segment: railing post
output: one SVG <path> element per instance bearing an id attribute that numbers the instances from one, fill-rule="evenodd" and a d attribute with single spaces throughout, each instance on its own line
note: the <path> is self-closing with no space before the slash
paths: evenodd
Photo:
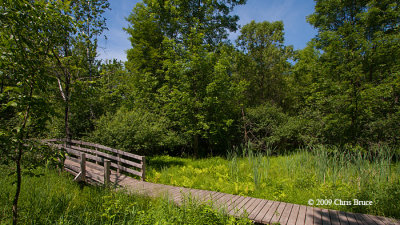
<path id="1" fill-rule="evenodd" d="M 145 166 L 146 162 L 145 164 L 146 159 L 145 161 L 145 156 L 142 156 L 142 160 L 141 163 L 142 169 L 141 167 L 142 173 L 141 180 L 144 181 L 145 181 L 146 174 L 145 173 Z"/>
<path id="2" fill-rule="evenodd" d="M 81 156 L 80 168 L 81 170 L 81 179 L 82 181 L 86 181 L 86 157 L 85 153 L 82 153 Z"/>
<path id="3" fill-rule="evenodd" d="M 118 157 L 117 166 L 118 164 L 117 172 L 118 176 L 120 174 L 120 170 L 121 162 L 120 163 L 121 156 L 118 152 L 117 155 L 117 159 Z"/>
<path id="4" fill-rule="evenodd" d="M 109 186 L 110 182 L 110 160 L 104 160 L 104 184 L 105 186 Z"/>
<path id="5" fill-rule="evenodd" d="M 97 160 L 95 161 L 96 165 L 99 165 L 99 162 Z M 96 153 L 98 150 L 98 148 L 96 146 L 95 149 Z M 99 154 L 95 153 L 95 156 L 98 157 L 98 155 Z"/>

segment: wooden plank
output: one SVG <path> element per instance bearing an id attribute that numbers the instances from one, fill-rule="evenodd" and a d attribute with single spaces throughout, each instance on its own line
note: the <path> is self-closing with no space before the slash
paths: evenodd
<path id="1" fill-rule="evenodd" d="M 72 156 L 66 156 L 66 159 L 70 160 L 74 162 L 78 163 L 81 161 L 79 159 L 71 157 Z"/>
<path id="2" fill-rule="evenodd" d="M 241 210 L 242 212 L 247 214 L 248 215 L 250 214 L 250 210 L 249 212 L 250 206 L 252 206 L 254 202 L 255 202 L 260 199 L 252 198 L 248 200 L 241 208 L 243 210 Z M 234 214 L 234 210 L 235 211 L 239 212 L 240 209 L 237 209 L 238 205 L 245 199 L 247 198 L 244 198 L 239 200 L 238 201 L 235 205 L 235 206 L 231 208 L 232 214 Z"/>
<path id="3" fill-rule="evenodd" d="M 122 158 L 117 158 L 119 157 L 115 156 L 102 152 L 91 149 L 75 146 L 71 146 L 70 148 L 74 150 L 76 150 L 93 154 L 95 155 L 96 154 L 103 157 L 113 160 L 117 162 L 120 162 L 128 165 L 133 166 L 137 168 L 142 169 L 142 164 L 133 162 Z"/>
<path id="4" fill-rule="evenodd" d="M 71 140 L 70 142 L 76 144 L 84 145 L 92 147 L 98 148 L 115 153 L 140 160 L 142 160 L 142 156 L 130 153 L 120 150 L 108 147 L 103 145 L 87 142 L 75 140 Z M 65 139 L 64 141 L 66 141 Z"/>
<path id="5" fill-rule="evenodd" d="M 228 204 L 227 209 L 228 214 L 229 214 L 233 207 L 234 208 L 237 204 L 237 200 L 242 196 L 236 195 L 231 199 L 229 206 Z"/>
<path id="6" fill-rule="evenodd" d="M 341 211 L 331 210 L 334 211 L 335 211 L 338 217 L 340 224 L 341 225 L 350 225 L 349 221 L 345 213 Z"/>
<path id="7" fill-rule="evenodd" d="M 379 219 L 384 223 L 388 225 L 400 225 L 400 220 L 395 220 L 397 219 L 383 217 L 379 216 L 374 216 Z"/>
<path id="8" fill-rule="evenodd" d="M 314 223 L 313 218 L 314 220 L 313 211 L 313 207 L 307 206 L 306 207 L 306 212 L 305 221 L 305 225 L 313 225 Z"/>
<path id="9" fill-rule="evenodd" d="M 231 212 L 231 215 L 238 216 L 244 216 L 244 214 L 248 214 L 247 209 L 255 200 L 255 199 L 250 197 L 246 197 L 242 196 L 244 197 L 241 201 L 237 203 L 233 209 L 233 210 L 228 211 Z"/>
<path id="10" fill-rule="evenodd" d="M 293 204 L 287 203 L 282 213 L 281 212 L 281 216 L 278 222 L 283 225 L 287 224 L 288 220 L 292 210 L 293 206 Z"/>
<path id="11" fill-rule="evenodd" d="M 270 208 L 275 202 L 273 201 L 268 201 L 263 207 L 254 219 L 255 222 L 261 223 L 263 218 Z"/>
<path id="12" fill-rule="evenodd" d="M 248 217 L 249 219 L 254 220 L 260 212 L 264 207 L 267 204 L 268 200 L 262 200 L 252 211 Z"/>
<path id="13" fill-rule="evenodd" d="M 219 207 L 219 208 L 224 210 L 225 211 L 226 211 L 227 205 L 226 205 L 232 197 L 233 196 L 229 194 L 225 194 L 225 192 L 222 197 L 218 199 L 215 203 L 217 203 L 214 205 Z"/>
<path id="14" fill-rule="evenodd" d="M 231 215 L 233 215 L 233 214 L 238 212 L 240 208 L 238 208 L 239 204 L 247 198 L 243 196 L 240 196 L 236 201 L 234 205 L 234 206 L 231 207 L 228 213 Z"/>
<path id="15" fill-rule="evenodd" d="M 236 207 L 238 210 L 238 215 L 239 215 L 243 212 L 242 209 L 245 204 L 253 198 L 249 197 L 245 197 Z"/>
<path id="16" fill-rule="evenodd" d="M 257 199 L 249 206 L 247 206 L 245 204 L 245 208 L 246 206 L 245 210 L 246 211 L 248 215 L 247 217 L 249 217 L 251 214 L 256 208 L 259 204 L 263 202 L 263 199 Z"/>
<path id="17" fill-rule="evenodd" d="M 377 225 L 376 223 L 367 216 L 359 213 L 356 213 L 354 214 L 356 218 L 358 223 L 360 224 L 371 225 Z"/>
<path id="18" fill-rule="evenodd" d="M 299 207 L 299 211 L 296 222 L 296 225 L 304 225 L 305 223 L 306 218 L 307 206 L 301 205 Z"/>
<path id="19" fill-rule="evenodd" d="M 70 154 L 72 154 L 76 156 L 81 157 L 79 156 L 83 153 L 82 152 L 72 149 L 69 148 L 65 148 L 66 152 Z M 99 157 L 97 157 L 91 154 L 85 153 L 86 154 L 86 158 L 96 161 L 103 162 L 103 159 Z"/>
<path id="20" fill-rule="evenodd" d="M 314 220 L 313 224 L 316 225 L 322 225 L 322 219 L 321 221 L 322 213 L 322 209 L 313 207 L 313 220 Z"/>
<path id="21" fill-rule="evenodd" d="M 319 224 L 327 225 L 331 225 L 331 222 L 330 213 L 328 209 L 320 209 L 321 215 L 320 220 L 321 218 L 321 223 Z"/>
<path id="22" fill-rule="evenodd" d="M 212 199 L 213 203 L 216 203 L 218 200 L 219 199 L 224 196 L 224 193 L 218 192 L 216 194 L 215 192 L 215 196 L 214 194 Z"/>
<path id="23" fill-rule="evenodd" d="M 358 223 L 356 218 L 354 214 L 354 213 L 345 212 L 339 211 L 338 215 L 339 213 L 339 215 L 344 214 L 346 217 L 349 225 L 362 225 Z M 341 219 L 341 217 L 338 218 Z"/>
<path id="24" fill-rule="evenodd" d="M 339 215 L 338 211 L 334 210 L 329 210 L 329 214 L 331 223 L 333 225 L 342 225 L 340 224 L 344 225 L 347 224 L 347 217 L 346 219 L 345 215 Z M 340 218 L 341 217 L 343 218 Z"/>
<path id="25" fill-rule="evenodd" d="M 70 140 L 69 143 L 73 144 L 84 145 L 92 147 L 97 148 L 119 154 L 132 158 L 139 159 L 137 160 L 142 160 L 142 156 L 130 153 L 120 150 L 111 148 L 103 145 L 87 142 L 76 140 Z M 44 141 L 50 144 L 52 142 L 62 142 L 66 143 L 68 141 L 65 139 L 46 139 Z"/>
<path id="26" fill-rule="evenodd" d="M 288 203 L 280 202 L 279 206 L 278 207 L 275 211 L 275 212 L 272 216 L 269 223 L 278 223 L 287 204 Z"/>
<path id="27" fill-rule="evenodd" d="M 269 223 L 273 218 L 276 213 L 278 208 L 280 204 L 280 202 L 274 201 L 272 205 L 269 209 L 267 213 L 264 216 L 261 221 L 263 223 Z"/>
<path id="28" fill-rule="evenodd" d="M 294 204 L 292 208 L 291 212 L 288 219 L 287 224 L 291 225 L 295 225 L 296 223 L 300 208 L 300 206 L 296 204 Z"/>
<path id="29" fill-rule="evenodd" d="M 208 191 L 204 194 L 203 199 L 203 201 L 206 202 L 210 202 L 212 197 L 212 194 L 217 192 L 212 191 Z"/>
<path id="30" fill-rule="evenodd" d="M 142 172 L 138 171 L 128 168 L 124 167 L 125 166 L 120 166 L 119 169 L 122 171 L 130 173 L 134 175 L 136 175 L 140 177 L 142 177 Z M 114 168 L 118 168 L 118 166 L 117 164 L 113 163 L 111 163 L 111 166 Z"/>
<path id="31" fill-rule="evenodd" d="M 385 223 L 375 216 L 371 215 L 363 214 L 366 216 L 367 216 L 377 224 L 380 225 L 385 225 Z"/>

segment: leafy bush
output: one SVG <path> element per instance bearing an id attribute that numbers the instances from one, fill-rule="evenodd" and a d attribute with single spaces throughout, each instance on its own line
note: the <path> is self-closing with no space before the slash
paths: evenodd
<path id="1" fill-rule="evenodd" d="M 186 144 L 185 139 L 169 128 L 169 120 L 162 116 L 137 108 L 130 110 L 123 107 L 114 114 L 108 114 L 100 118 L 97 122 L 95 131 L 89 135 L 88 139 L 93 142 L 99 143 L 128 151 L 147 155 L 155 153 L 163 152 L 163 150 L 171 149 Z"/>
<path id="2" fill-rule="evenodd" d="M 265 103 L 265 104 L 252 108 L 247 109 L 246 121 L 249 137 L 252 143 L 255 144 L 256 149 L 262 150 L 271 149 L 279 149 L 277 150 L 292 149 L 303 144 L 301 135 L 302 121 L 297 117 L 292 117 L 283 112 L 281 108 L 269 103 Z"/>

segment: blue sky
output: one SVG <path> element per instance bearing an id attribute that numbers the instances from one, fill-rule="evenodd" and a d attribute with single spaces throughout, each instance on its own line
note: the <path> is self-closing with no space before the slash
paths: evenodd
<path id="1" fill-rule="evenodd" d="M 244 25 L 253 20 L 257 22 L 282 20 L 285 27 L 285 45 L 294 45 L 294 49 L 301 49 L 305 47 L 308 41 L 318 33 L 311 25 L 306 22 L 306 16 L 313 13 L 315 4 L 313 0 L 247 0 L 246 5 L 238 6 L 232 12 L 240 17 L 239 24 Z M 125 19 L 131 12 L 133 8 L 140 0 L 109 0 L 111 10 L 105 13 L 109 30 L 105 32 L 108 40 L 100 39 L 98 53 L 100 59 L 111 59 L 115 58 L 119 60 L 126 61 L 126 50 L 130 48 L 129 35 L 121 28 L 129 26 Z M 239 34 L 239 31 L 235 33 L 231 33 L 229 37 L 233 42 Z"/>

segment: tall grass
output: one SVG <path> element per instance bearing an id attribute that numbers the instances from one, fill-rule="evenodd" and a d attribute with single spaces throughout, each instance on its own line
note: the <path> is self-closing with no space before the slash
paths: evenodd
<path id="1" fill-rule="evenodd" d="M 250 145 L 246 145 L 243 149 L 237 148 L 229 152 L 227 159 L 217 157 L 198 160 L 180 158 L 181 164 L 169 166 L 168 173 L 164 173 L 152 167 L 152 159 L 149 163 L 149 177 L 151 181 L 181 186 L 218 191 L 228 193 L 307 205 L 308 199 L 340 199 L 344 201 L 351 201 L 355 199 L 363 201 L 373 201 L 373 205 L 367 206 L 345 205 L 331 205 L 319 207 L 387 216 L 400 218 L 400 165 L 398 155 L 394 154 L 394 150 L 387 147 L 381 147 L 372 152 L 350 151 L 333 147 L 320 146 L 301 149 L 296 152 L 289 153 L 279 156 L 271 156 L 272 149 L 265 152 L 255 152 Z M 154 157 L 159 161 L 175 160 L 176 158 L 164 156 Z"/>
<path id="2" fill-rule="evenodd" d="M 116 192 L 108 189 L 104 189 L 100 187 L 82 186 L 72 181 L 72 178 L 66 174 L 58 174 L 54 171 L 41 169 L 35 172 L 44 175 L 37 177 L 24 176 L 20 201 L 20 223 L 23 224 L 251 224 L 249 220 L 244 218 L 237 219 L 214 210 L 208 205 L 198 203 L 188 198 L 182 207 L 177 207 L 170 199 L 161 197 L 154 199 L 148 197 L 129 194 L 120 191 Z M 12 184 L 13 180 L 12 177 L 6 175 L 8 171 L 0 166 L 0 224 L 11 224 L 11 212 L 12 198 L 15 188 Z"/>

